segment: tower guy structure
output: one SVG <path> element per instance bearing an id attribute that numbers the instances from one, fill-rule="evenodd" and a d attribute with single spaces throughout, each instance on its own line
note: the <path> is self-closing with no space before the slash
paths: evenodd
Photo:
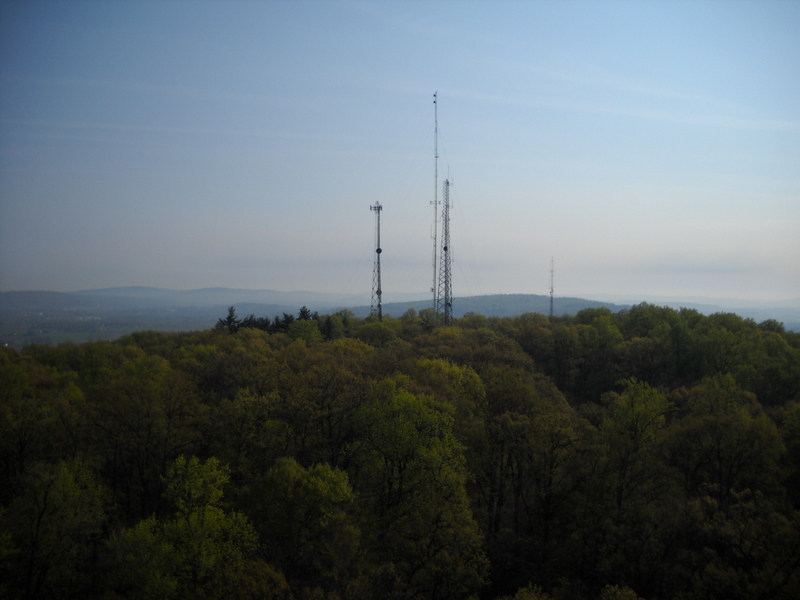
<path id="1" fill-rule="evenodd" d="M 382 208 L 380 203 L 376 201 L 375 205 L 370 206 L 370 210 L 375 212 L 375 252 L 373 268 L 373 276 L 371 306 L 371 315 L 377 315 L 380 322 L 382 319 L 382 298 L 381 275 L 381 257 L 382 251 L 380 239 L 380 219 Z"/>
<path id="2" fill-rule="evenodd" d="M 438 274 L 437 306 L 436 305 L 437 319 L 445 325 L 451 325 L 453 316 L 452 311 L 453 306 L 452 299 L 450 228 L 449 209 L 451 205 L 449 197 L 450 182 L 447 178 L 443 184 L 442 207 L 442 228 L 440 262 Z"/>

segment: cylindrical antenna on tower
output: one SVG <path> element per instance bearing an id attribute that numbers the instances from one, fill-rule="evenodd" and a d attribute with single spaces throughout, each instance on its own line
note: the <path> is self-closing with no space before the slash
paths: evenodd
<path id="1" fill-rule="evenodd" d="M 380 260 L 382 252 L 380 237 L 380 215 L 383 207 L 377 201 L 374 206 L 370 206 L 370 210 L 375 212 L 376 217 L 375 232 L 375 253 L 373 269 L 372 299 L 371 304 L 371 314 L 377 315 L 379 321 L 382 321 L 382 298 L 381 275 L 381 264 Z"/>

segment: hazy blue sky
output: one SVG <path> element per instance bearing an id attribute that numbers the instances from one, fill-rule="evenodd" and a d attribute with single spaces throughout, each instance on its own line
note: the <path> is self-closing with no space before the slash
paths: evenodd
<path id="1" fill-rule="evenodd" d="M 704 296 L 778 300 L 800 297 L 800 2 L 411 1 L 65 2 L 1 2 L 0 13 L 0 290 L 71 290 L 136 284 L 184 289 L 215 286 L 369 293 L 372 278 L 374 202 L 381 201 L 384 302 L 397 292 L 426 292 L 431 285 L 434 91 L 438 91 L 440 180 L 451 174 L 454 296 L 494 293 L 548 293 L 551 255 L 555 260 L 555 295 Z"/>

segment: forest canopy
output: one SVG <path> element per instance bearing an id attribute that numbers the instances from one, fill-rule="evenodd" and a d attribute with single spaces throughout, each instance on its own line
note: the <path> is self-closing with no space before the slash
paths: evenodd
<path id="1" fill-rule="evenodd" d="M 346 311 L 321 316 L 306 309 L 273 318 L 237 315 L 234 306 L 210 330 L 180 333 L 138 332 L 115 341 L 0 350 L 0 598 L 250 598 L 311 600 L 422 599 L 791 599 L 800 596 L 800 338 L 777 322 L 641 304 L 619 313 L 600 307 L 557 319 L 534 314 L 494 319 L 470 312 L 448 327 L 438 326 L 432 310 L 410 311 L 399 318 L 358 318 Z"/>

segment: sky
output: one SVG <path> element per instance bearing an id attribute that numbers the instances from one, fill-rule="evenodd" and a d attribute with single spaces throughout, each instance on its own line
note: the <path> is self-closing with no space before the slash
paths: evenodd
<path id="1" fill-rule="evenodd" d="M 800 1 L 444 1 L 282 0 L 214 2 L 179 0 L 16 2 L 0 0 L 0 291 L 39 290 L 68 291 L 134 285 L 187 289 L 218 287 L 369 294 L 372 283 L 376 201 L 382 205 L 381 228 L 383 300 L 430 289 L 433 279 L 434 203 L 446 178 L 450 181 L 453 296 L 505 293 L 549 294 L 552 279 L 555 296 L 658 298 L 708 297 L 783 303 L 800 295 Z"/>

